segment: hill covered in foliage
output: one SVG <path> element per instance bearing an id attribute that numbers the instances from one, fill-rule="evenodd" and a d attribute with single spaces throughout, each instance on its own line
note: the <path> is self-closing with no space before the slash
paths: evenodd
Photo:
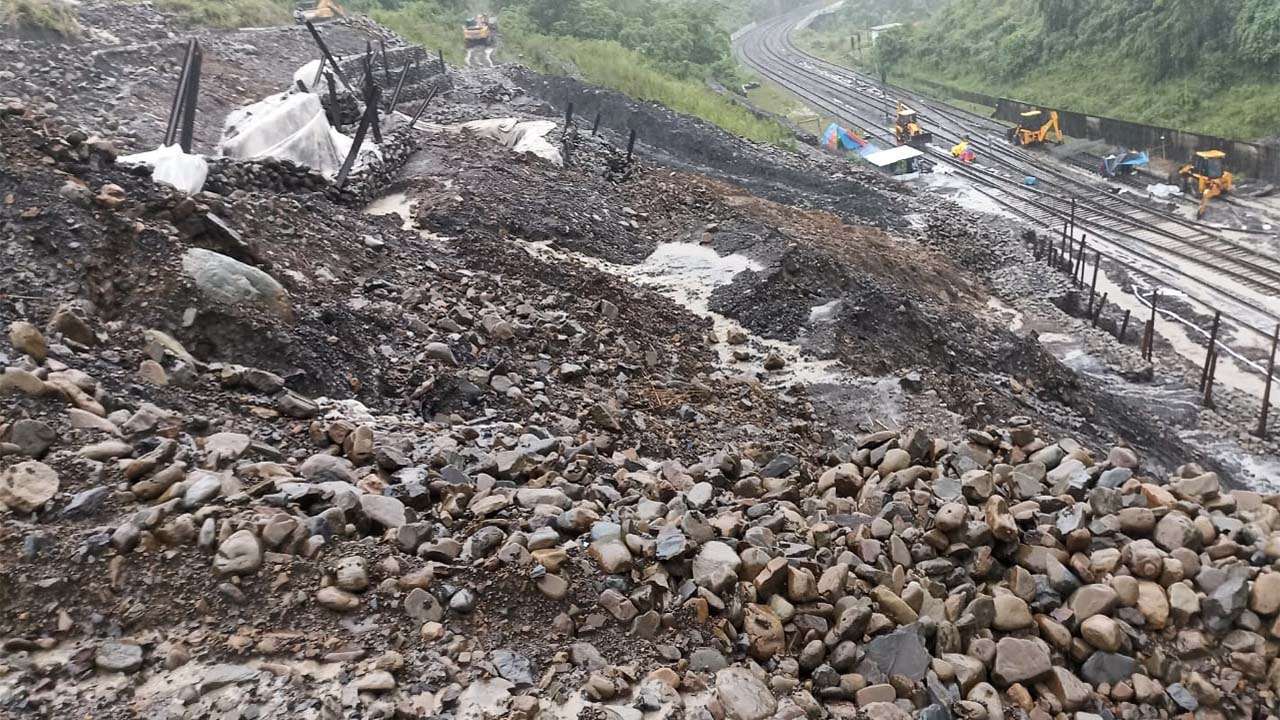
<path id="1" fill-rule="evenodd" d="M 851 52 L 848 37 L 875 23 L 908 21 L 898 38 L 904 48 L 892 70 L 899 80 L 928 79 L 972 90 L 1092 113 L 1243 138 L 1280 135 L 1280 4 L 1274 0 L 930 0 L 890 3 L 880 0 L 848 0 L 834 21 L 809 38 L 809 43 L 844 61 L 859 61 Z"/>

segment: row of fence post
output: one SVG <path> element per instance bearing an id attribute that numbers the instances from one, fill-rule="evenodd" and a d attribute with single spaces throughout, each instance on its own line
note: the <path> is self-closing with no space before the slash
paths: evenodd
<path id="1" fill-rule="evenodd" d="M 572 144 L 576 142 L 577 137 L 575 115 L 575 105 L 572 101 L 567 104 L 564 120 L 564 128 L 561 139 L 563 156 L 567 165 L 571 161 L 572 151 Z M 626 163 L 631 163 L 633 159 L 635 146 L 637 139 L 637 131 L 633 128 L 629 128 L 626 156 Z M 602 113 L 597 111 L 592 122 L 591 137 L 597 137 L 602 119 Z"/>
<path id="2" fill-rule="evenodd" d="M 375 142 L 382 143 L 380 108 L 383 98 L 382 86 L 375 80 L 374 71 L 375 52 L 371 42 L 366 41 L 366 50 L 362 59 L 363 80 L 360 95 L 365 105 L 352 145 L 335 180 L 335 185 L 340 189 L 344 186 L 367 134 L 372 130 Z M 356 91 L 313 23 L 308 20 L 305 25 L 322 54 L 313 89 L 322 74 L 327 82 L 331 112 L 337 106 L 337 95 L 334 76 L 350 91 Z M 406 59 L 388 103 L 388 112 L 394 112 L 411 68 L 418 66 L 416 59 Z M 408 130 L 413 129 L 437 94 L 439 89 L 437 83 L 431 90 L 412 116 L 407 126 Z M 390 85 L 391 72 L 385 42 L 379 41 L 379 55 L 381 60 L 383 84 Z M 447 68 L 441 51 L 437 54 L 441 75 L 447 75 Z"/>
<path id="3" fill-rule="evenodd" d="M 1052 236 L 1041 238 L 1038 233 L 1032 237 L 1033 255 L 1036 261 L 1044 260 L 1049 266 L 1070 274 L 1072 285 L 1084 288 L 1088 256 L 1092 250 L 1093 266 L 1086 316 L 1095 328 L 1109 299 L 1107 292 L 1097 301 L 1097 285 L 1102 257 L 1101 251 L 1088 247 L 1086 235 L 1082 233 L 1077 246 L 1076 237 L 1076 202 L 1073 198 L 1069 218 L 1064 222 L 1060 235 L 1060 242 L 1056 246 Z M 1219 356 L 1218 341 L 1222 317 L 1221 310 L 1211 308 L 1214 313 L 1207 352 L 1201 370 L 1198 392 L 1204 407 L 1214 408 L 1213 389 Z M 1280 348 L 1280 324 L 1277 324 L 1272 340 L 1260 414 L 1254 434 L 1260 437 L 1266 437 L 1272 387 L 1277 352 Z M 1150 319 L 1145 323 L 1140 343 L 1140 351 L 1143 359 L 1149 362 L 1153 360 L 1160 291 L 1158 287 L 1153 289 L 1150 301 Z M 1126 308 L 1117 336 L 1120 342 L 1124 344 L 1132 312 Z"/>

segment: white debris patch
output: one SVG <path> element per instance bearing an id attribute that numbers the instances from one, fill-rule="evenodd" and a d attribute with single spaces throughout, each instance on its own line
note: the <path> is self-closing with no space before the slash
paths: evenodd
<path id="1" fill-rule="evenodd" d="M 318 96 L 307 93 L 276 94 L 232 113 L 226 119 L 220 153 L 227 157 L 245 160 L 269 158 L 283 159 L 309 167 L 327 177 L 335 177 L 351 148 L 352 139 L 334 129 L 329 123 Z M 365 142 L 354 166 L 359 168 L 380 154 L 375 144 Z"/>
<path id="2" fill-rule="evenodd" d="M 564 166 L 562 151 L 546 138 L 558 126 L 554 122 L 542 120 L 534 121 L 522 121 L 516 118 L 497 118 L 469 122 L 444 128 L 449 132 L 468 132 L 489 140 L 500 143 L 518 153 L 531 153 L 558 166 Z"/>
<path id="3" fill-rule="evenodd" d="M 314 90 L 313 85 L 317 83 L 317 78 L 321 77 L 320 72 L 320 68 L 323 61 L 319 59 L 313 59 L 304 65 L 295 72 L 293 76 L 293 87 L 297 87 L 299 83 L 309 92 Z"/>
<path id="4" fill-rule="evenodd" d="M 207 178 L 208 170 L 208 163 L 202 156 L 184 153 L 179 145 L 160 146 L 156 150 L 119 157 L 117 163 L 126 166 L 140 166 L 152 168 L 152 181 L 169 185 L 183 192 L 191 194 L 200 192 Z"/>

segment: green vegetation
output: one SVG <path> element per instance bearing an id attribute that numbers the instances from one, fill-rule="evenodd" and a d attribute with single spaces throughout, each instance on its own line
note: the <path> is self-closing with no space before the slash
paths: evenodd
<path id="1" fill-rule="evenodd" d="M 157 7 L 176 16 L 180 24 L 190 27 L 207 27 L 228 28 L 259 27 L 293 23 L 292 14 L 293 4 L 287 0 L 153 0 Z"/>
<path id="2" fill-rule="evenodd" d="M 80 34 L 81 28 L 73 8 L 59 0 L 0 0 L 0 33 L 9 32 L 24 34 L 34 33 L 38 34 L 47 33 L 63 37 L 75 37 Z"/>
<path id="3" fill-rule="evenodd" d="M 709 90 L 707 81 L 713 79 L 733 87 L 743 80 L 731 58 L 728 28 L 740 18 L 771 11 L 774 0 L 732 0 L 720 4 L 691 0 L 516 0 L 488 3 L 477 0 L 363 0 L 347 7 L 370 11 L 375 18 L 409 38 L 431 48 L 443 48 L 450 61 L 459 62 L 463 55 L 460 33 L 464 18 L 481 12 L 499 15 L 501 34 L 501 59 L 518 61 L 542 72 L 574 75 L 587 82 L 615 89 L 635 98 L 661 103 L 676 111 L 700 117 L 728 131 L 756 141 L 787 144 L 790 134 L 776 123 L 760 120 L 748 111 Z"/>
<path id="4" fill-rule="evenodd" d="M 763 142 L 787 144 L 791 135 L 778 124 L 763 120 L 708 89 L 708 79 L 736 87 L 743 80 L 730 55 L 729 29 L 780 10 L 779 0 L 725 0 L 710 3 L 699 0 L 420 0 L 348 0 L 342 3 L 349 12 L 364 12 L 408 38 L 432 50 L 441 49 L 450 62 L 459 63 L 465 58 L 461 32 L 466 18 L 483 13 L 499 18 L 502 42 L 499 50 L 501 59 L 520 61 L 539 71 L 570 74 L 640 99 L 661 103 L 677 111 L 702 118 L 740 136 Z M 181 21 L 193 26 L 236 27 L 291 23 L 291 0 L 154 0 L 163 8 L 178 15 Z M 5 3 L 43 0 L 0 0 Z"/>
<path id="5" fill-rule="evenodd" d="M 825 57 L 874 69 L 873 58 L 852 51 L 849 37 L 872 24 L 908 20 L 912 25 L 889 33 L 905 48 L 892 69 L 893 80 L 909 85 L 918 80 L 938 82 L 969 90 L 1091 113 L 1233 137 L 1253 138 L 1280 135 L 1280 4 L 1273 0 L 952 0 L 922 4 L 915 16 L 876 13 L 888 0 L 849 0 L 833 22 L 804 36 L 804 44 Z"/>
<path id="6" fill-rule="evenodd" d="M 443 50 L 445 57 L 449 62 L 457 64 L 462 62 L 465 54 L 461 38 L 463 23 L 468 16 L 476 14 L 469 11 L 467 3 L 455 0 L 399 2 L 388 0 L 380 2 L 366 0 L 362 2 L 351 2 L 344 5 L 350 12 L 366 12 L 379 22 L 395 30 L 403 36 L 427 48 Z"/>

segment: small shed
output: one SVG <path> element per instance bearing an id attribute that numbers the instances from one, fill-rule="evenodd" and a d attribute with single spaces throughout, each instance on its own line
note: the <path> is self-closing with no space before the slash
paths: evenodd
<path id="1" fill-rule="evenodd" d="M 881 171 L 898 179 L 907 180 L 918 177 L 921 172 L 921 159 L 925 153 L 917 149 L 909 146 L 903 145 L 884 150 L 865 156 L 864 160 Z"/>
<path id="2" fill-rule="evenodd" d="M 903 23 L 890 23 L 871 27 L 869 31 L 871 42 L 874 45 L 881 34 L 897 28 L 903 27 Z"/>

